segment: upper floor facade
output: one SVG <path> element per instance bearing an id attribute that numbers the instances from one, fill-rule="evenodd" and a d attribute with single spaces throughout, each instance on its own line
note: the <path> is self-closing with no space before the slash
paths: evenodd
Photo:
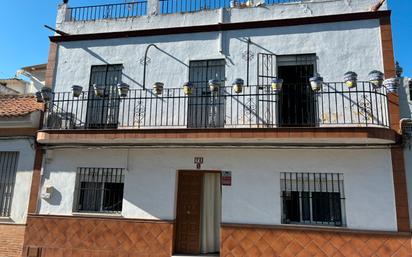
<path id="1" fill-rule="evenodd" d="M 363 142 L 387 144 L 396 141 L 396 136 L 392 131 L 391 108 L 387 97 L 394 91 L 390 81 L 384 86 L 369 77 L 370 71 L 384 71 L 387 79 L 391 76 L 393 57 L 387 25 L 390 14 L 385 4 L 377 13 L 369 11 L 376 1 L 272 1 L 267 3 L 243 4 L 232 3 L 232 7 L 223 1 L 180 1 L 154 1 L 87 7 L 69 7 L 67 3 L 59 6 L 56 28 L 58 33 L 51 38 L 53 50 L 49 59 L 51 93 L 47 111 L 44 118 L 44 133 L 39 134 L 39 142 L 54 142 L 52 134 L 73 132 L 103 134 L 112 131 L 128 133 L 132 130 L 156 134 L 160 128 L 168 133 L 181 131 L 192 132 L 202 129 L 210 129 L 219 134 L 205 136 L 205 141 L 223 136 L 220 132 L 237 133 L 266 131 L 302 134 L 304 130 L 308 133 L 303 142 L 312 143 L 317 131 L 324 134 L 317 142 L 327 140 L 335 144 L 351 138 L 351 143 L 359 142 L 356 133 L 362 133 Z M 354 77 L 343 77 L 350 70 L 357 74 L 356 82 Z M 324 133 L 335 133 L 332 140 Z M 278 133 L 272 142 L 280 142 Z M 347 133 L 343 140 L 342 133 Z"/>

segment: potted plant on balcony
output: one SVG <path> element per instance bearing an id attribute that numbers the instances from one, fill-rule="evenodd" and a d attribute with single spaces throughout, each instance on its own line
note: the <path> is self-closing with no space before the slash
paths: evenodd
<path id="1" fill-rule="evenodd" d="M 274 77 L 271 82 L 271 86 L 273 91 L 276 93 L 280 92 L 282 89 L 283 83 L 283 79 L 276 77 Z"/>
<path id="2" fill-rule="evenodd" d="M 46 86 L 43 86 L 41 90 L 41 93 L 43 100 L 47 102 L 47 101 L 51 100 L 52 96 L 52 89 Z"/>
<path id="3" fill-rule="evenodd" d="M 344 81 L 347 87 L 350 88 L 355 88 L 357 85 L 357 76 L 358 76 L 355 72 L 349 71 L 344 74 Z"/>
<path id="4" fill-rule="evenodd" d="M 157 95 L 161 95 L 163 91 L 164 85 L 164 83 L 160 82 L 155 82 L 153 85 L 153 92 Z"/>
<path id="5" fill-rule="evenodd" d="M 390 79 L 386 79 L 383 83 L 383 84 L 387 89 L 389 93 L 396 93 L 399 85 L 399 79 L 397 78 L 388 78 Z"/>
<path id="6" fill-rule="evenodd" d="M 83 87 L 78 85 L 73 85 L 72 88 L 73 97 L 79 97 L 81 95 Z"/>
<path id="7" fill-rule="evenodd" d="M 190 95 L 192 94 L 193 84 L 190 82 L 185 82 L 183 85 L 183 91 L 186 96 Z"/>
<path id="8" fill-rule="evenodd" d="M 314 92 L 317 92 L 321 90 L 323 83 L 323 77 L 321 77 L 317 72 L 314 77 L 312 77 L 309 79 L 311 87 Z"/>
<path id="9" fill-rule="evenodd" d="M 238 94 L 242 92 L 243 90 L 244 80 L 240 78 L 239 78 L 235 79 L 235 80 L 232 85 L 233 91 Z"/>
<path id="10" fill-rule="evenodd" d="M 208 85 L 209 83 L 209 88 L 211 92 L 217 92 L 219 90 L 220 84 L 218 80 L 216 79 L 211 79 L 213 80 L 209 80 Z"/>
<path id="11" fill-rule="evenodd" d="M 372 85 L 375 89 L 382 87 L 384 79 L 384 74 L 382 72 L 375 70 L 373 70 L 368 74 L 369 80 Z"/>
<path id="12" fill-rule="evenodd" d="M 121 83 L 117 85 L 119 93 L 120 96 L 123 97 L 127 97 L 130 87 L 128 84 L 125 83 Z"/>
<path id="13" fill-rule="evenodd" d="M 100 84 L 100 85 L 98 84 L 94 84 L 93 86 L 95 94 L 95 95 L 100 97 L 104 96 L 105 86 Z"/>

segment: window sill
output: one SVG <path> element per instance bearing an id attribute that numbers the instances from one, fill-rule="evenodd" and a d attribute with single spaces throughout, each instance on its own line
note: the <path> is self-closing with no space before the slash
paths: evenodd
<path id="1" fill-rule="evenodd" d="M 323 229 L 343 229 L 343 230 L 347 229 L 349 230 L 346 225 L 337 226 L 331 225 L 311 224 L 293 223 L 282 223 L 281 226 L 290 227 L 299 227 L 306 228 Z"/>
<path id="2" fill-rule="evenodd" d="M 115 218 L 123 217 L 121 213 L 115 214 L 117 213 L 102 213 L 84 212 L 73 212 L 72 215 L 75 216 L 92 217 L 117 217 Z"/>
<path id="3" fill-rule="evenodd" d="M 17 224 L 9 217 L 0 217 L 0 224 Z"/>

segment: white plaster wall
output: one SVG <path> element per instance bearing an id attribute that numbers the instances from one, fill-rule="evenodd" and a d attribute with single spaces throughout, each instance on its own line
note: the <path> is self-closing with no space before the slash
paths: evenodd
<path id="1" fill-rule="evenodd" d="M 112 64 L 124 64 L 124 82 L 129 83 L 132 88 L 141 88 L 143 73 L 143 66 L 140 62 L 148 44 L 155 43 L 162 51 L 151 48 L 148 55 L 151 60 L 147 70 L 147 85 L 150 89 L 155 81 L 163 81 L 166 87 L 175 87 L 180 88 L 183 83 L 188 80 L 188 65 L 190 60 L 201 60 L 219 58 L 226 58 L 227 64 L 226 71 L 227 85 L 231 85 L 232 81 L 237 77 L 246 77 L 246 62 L 241 55 L 246 51 L 247 45 L 244 39 L 250 37 L 253 43 L 250 50 L 256 55 L 260 53 L 274 53 L 278 55 L 317 53 L 317 71 L 324 77 L 325 81 L 342 81 L 344 73 L 349 70 L 357 72 L 360 80 L 366 80 L 369 72 L 374 69 L 383 70 L 379 24 L 378 20 L 357 21 L 273 28 L 251 29 L 224 32 L 223 37 L 223 54 L 219 53 L 220 48 L 219 33 L 215 32 L 128 38 L 88 41 L 66 42 L 60 43 L 58 48 L 56 81 L 54 87 L 55 92 L 70 91 L 73 84 L 82 85 L 87 88 L 89 83 L 91 65 Z M 256 84 L 257 57 L 250 61 L 250 84 Z"/>
<path id="2" fill-rule="evenodd" d="M 71 22 L 65 21 L 69 14 L 66 11 L 67 6 L 61 5 L 59 10 L 56 24 L 56 28 L 70 34 L 81 34 L 118 31 L 141 30 L 159 28 L 192 26 L 224 23 L 269 20 L 308 17 L 359 12 L 367 12 L 376 2 L 376 0 L 304 0 L 299 2 L 268 5 L 251 8 L 237 8 L 225 9 L 205 10 L 197 12 L 168 14 L 164 15 L 152 14 L 148 11 L 150 15 L 124 19 L 115 19 L 80 22 Z M 387 9 L 386 3 L 381 8 L 382 11 Z M 152 9 L 148 4 L 148 10 Z M 156 4 L 156 1 L 148 1 L 153 2 Z"/>
<path id="3" fill-rule="evenodd" d="M 18 139 L 4 139 L 0 138 L 0 151 L 14 151 L 19 152 L 18 166 L 17 169 L 16 180 L 13 195 L 10 220 L 11 222 L 19 224 L 24 224 L 26 221 L 29 199 L 32 178 L 32 174 L 34 163 L 34 158 L 35 154 L 34 147 L 34 139 L 24 139 L 26 138 Z M 0 218 L 0 222 L 4 221 L 9 222 L 8 220 L 1 220 Z"/>
<path id="4" fill-rule="evenodd" d="M 60 201 L 41 201 L 40 213 L 71 215 L 72 211 L 75 178 L 77 167 L 118 167 L 127 169 L 122 216 L 127 218 L 174 219 L 175 215 L 176 171 L 180 169 L 194 169 L 193 158 L 197 156 L 204 157 L 203 169 L 232 171 L 232 187 L 223 187 L 222 207 L 223 222 L 254 224 L 281 224 L 280 172 L 326 172 L 343 173 L 346 202 L 346 219 L 348 228 L 393 231 L 397 230 L 390 151 L 386 149 L 231 149 L 147 149 L 117 150 L 111 149 L 95 149 L 64 149 L 54 150 L 53 157 L 46 166 L 43 190 L 45 185 L 53 185 L 60 194 Z"/>

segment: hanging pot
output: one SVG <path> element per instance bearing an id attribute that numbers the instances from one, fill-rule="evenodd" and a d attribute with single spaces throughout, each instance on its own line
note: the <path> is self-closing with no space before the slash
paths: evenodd
<path id="1" fill-rule="evenodd" d="M 354 72 L 350 71 L 344 74 L 344 81 L 347 87 L 350 88 L 355 88 L 357 85 L 357 77 L 358 75 Z"/>
<path id="2" fill-rule="evenodd" d="M 387 89 L 389 93 L 397 93 L 397 92 L 399 85 L 399 80 L 396 78 L 388 78 L 390 79 L 386 79 L 383 83 L 384 85 Z"/>
<path id="3" fill-rule="evenodd" d="M 376 70 L 372 70 L 368 75 L 369 80 L 372 85 L 375 89 L 380 88 L 382 87 L 384 79 L 384 74 L 381 72 Z"/>
<path id="4" fill-rule="evenodd" d="M 321 90 L 323 83 L 323 77 L 322 77 L 318 74 L 317 74 L 313 77 L 312 77 L 309 79 L 311 87 L 314 92 L 317 92 Z"/>
<path id="5" fill-rule="evenodd" d="M 209 88 L 211 92 L 217 92 L 219 90 L 220 84 L 218 80 L 214 79 L 213 80 L 209 80 Z"/>
<path id="6" fill-rule="evenodd" d="M 73 97 L 79 97 L 81 95 L 83 87 L 82 87 L 78 85 L 73 85 L 72 88 Z"/>
<path id="7" fill-rule="evenodd" d="M 124 83 L 121 83 L 117 85 L 119 94 L 122 97 L 127 97 L 130 87 L 128 84 Z"/>
<path id="8" fill-rule="evenodd" d="M 160 82 L 155 82 L 153 86 L 153 92 L 157 95 L 161 95 L 163 91 L 164 85 L 164 83 Z"/>
<path id="9" fill-rule="evenodd" d="M 244 84 L 244 80 L 240 78 L 239 78 L 235 79 L 235 80 L 232 85 L 233 91 L 238 94 L 241 93 L 242 93 Z"/>
<path id="10" fill-rule="evenodd" d="M 271 86 L 272 90 L 276 93 L 280 92 L 282 89 L 283 83 L 283 79 L 275 77 L 274 77 L 271 82 Z"/>
<path id="11" fill-rule="evenodd" d="M 46 102 L 51 100 L 52 96 L 52 89 L 48 87 L 44 86 L 43 88 L 42 86 L 41 93 L 42 97 L 45 102 L 46 100 Z"/>
<path id="12" fill-rule="evenodd" d="M 105 86 L 103 85 L 94 84 L 93 87 L 94 87 L 95 95 L 100 97 L 104 96 Z"/>
<path id="13" fill-rule="evenodd" d="M 183 85 L 183 91 L 186 96 L 188 96 L 192 94 L 193 88 L 193 84 L 190 82 L 185 82 Z"/>

